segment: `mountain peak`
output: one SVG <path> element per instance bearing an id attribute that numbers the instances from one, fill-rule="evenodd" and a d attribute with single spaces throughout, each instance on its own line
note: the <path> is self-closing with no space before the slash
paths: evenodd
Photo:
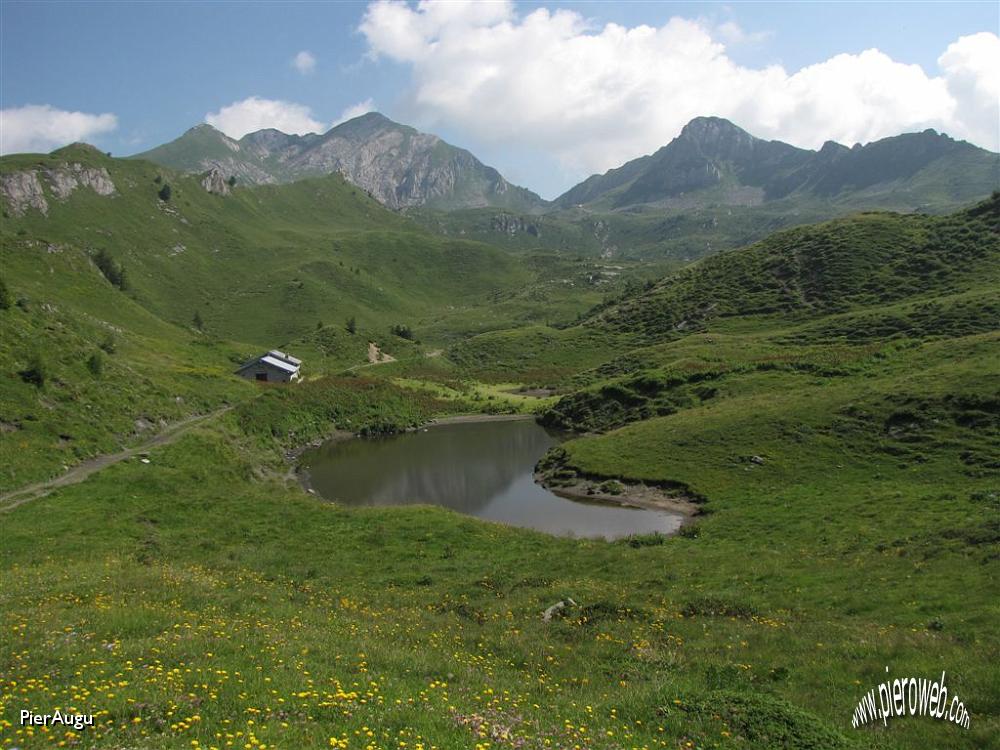
<path id="1" fill-rule="evenodd" d="M 395 122 L 378 112 L 368 112 L 335 126 L 324 134 L 288 134 L 272 128 L 261 129 L 234 140 L 203 123 L 173 141 L 135 156 L 190 173 L 201 174 L 214 166 L 244 185 L 289 182 L 309 177 L 338 173 L 390 208 L 399 209 L 421 206 L 450 209 L 493 206 L 528 212 L 545 204 L 536 194 L 506 182 L 496 170 L 483 164 L 470 153 L 406 125 Z"/>
<path id="2" fill-rule="evenodd" d="M 355 121 L 397 125 L 399 123 L 396 123 L 386 116 L 377 111 L 369 111 L 351 119 Z M 348 120 L 349 123 L 352 120 Z"/>
<path id="3" fill-rule="evenodd" d="M 345 121 L 333 127 L 327 134 L 334 133 L 345 135 L 350 134 L 355 136 L 372 133 L 383 130 L 395 130 L 413 133 L 417 132 L 413 128 L 396 122 L 376 111 L 371 111 Z"/>
<path id="4" fill-rule="evenodd" d="M 776 140 L 759 139 L 724 118 L 708 116 L 692 119 L 675 139 L 652 154 L 638 158 L 602 176 L 594 176 L 559 197 L 555 203 L 563 207 L 584 204 L 615 210 L 641 206 L 688 210 L 721 205 L 747 206 L 794 197 L 868 205 L 876 203 L 895 208 L 911 208 L 934 202 L 955 205 L 984 196 L 996 183 L 997 155 L 928 129 L 918 133 L 906 133 L 850 148 L 829 140 L 817 151 L 804 149 Z M 935 161 L 960 157 L 965 160 L 962 166 Z M 900 185 L 913 179 L 913 189 Z M 939 176 L 948 169 L 948 180 Z"/>
<path id="5" fill-rule="evenodd" d="M 200 133 L 225 135 L 222 132 L 207 122 L 202 122 L 188 129 L 185 134 L 196 134 Z"/>
<path id="6" fill-rule="evenodd" d="M 713 116 L 699 116 L 688 122 L 682 130 L 679 137 L 699 142 L 714 141 L 737 138 L 753 138 L 746 131 L 724 118 Z"/>

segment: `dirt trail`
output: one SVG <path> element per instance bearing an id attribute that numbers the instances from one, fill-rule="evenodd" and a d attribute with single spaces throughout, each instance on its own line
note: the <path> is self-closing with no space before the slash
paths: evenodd
<path id="1" fill-rule="evenodd" d="M 227 406 L 210 413 L 192 416 L 174 423 L 142 443 L 115 453 L 101 455 L 87 460 L 73 467 L 63 474 L 52 479 L 28 485 L 16 490 L 0 495 L 0 512 L 8 512 L 27 502 L 47 495 L 58 488 L 75 484 L 81 482 L 97 471 L 157 447 L 172 443 L 196 425 L 219 416 L 231 410 L 234 406 Z"/>

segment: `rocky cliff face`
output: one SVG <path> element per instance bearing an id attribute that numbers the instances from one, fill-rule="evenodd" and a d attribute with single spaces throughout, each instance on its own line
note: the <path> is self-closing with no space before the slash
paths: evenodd
<path id="1" fill-rule="evenodd" d="M 87 167 L 78 163 L 71 163 L 48 169 L 19 171 L 0 175 L 0 192 L 9 211 L 16 216 L 20 216 L 30 209 L 38 210 L 44 215 L 48 214 L 49 207 L 41 177 L 47 182 L 52 197 L 57 200 L 67 200 L 78 187 L 86 187 L 103 196 L 115 195 L 116 189 L 106 168 Z"/>
<path id="2" fill-rule="evenodd" d="M 55 169 L 45 170 L 45 175 L 56 198 L 62 200 L 66 199 L 79 187 L 85 187 L 89 188 L 99 195 L 109 196 L 115 193 L 115 187 L 106 168 L 85 167 L 77 163 L 61 166 Z"/>
<path id="3" fill-rule="evenodd" d="M 37 173 L 32 170 L 0 175 L 0 193 L 3 197 L 8 210 L 15 216 L 21 216 L 29 209 L 35 209 L 47 215 L 48 211 L 48 205 L 40 182 Z"/>
<path id="4" fill-rule="evenodd" d="M 236 141 L 204 124 L 192 129 L 175 141 L 137 156 L 174 168 L 199 173 L 215 167 L 249 184 L 285 182 L 337 172 L 393 210 L 426 205 L 445 209 L 493 206 L 527 211 L 545 204 L 536 194 L 508 183 L 497 171 L 483 164 L 469 152 L 450 145 L 437 137 L 391 121 L 378 113 L 370 113 L 344 123 L 323 134 L 289 135 L 270 128 L 250 134 Z"/>
<path id="5" fill-rule="evenodd" d="M 204 176 L 201 181 L 201 185 L 207 192 L 222 196 L 228 196 L 230 193 L 230 187 L 226 177 L 221 169 L 218 165 L 214 165 Z"/>

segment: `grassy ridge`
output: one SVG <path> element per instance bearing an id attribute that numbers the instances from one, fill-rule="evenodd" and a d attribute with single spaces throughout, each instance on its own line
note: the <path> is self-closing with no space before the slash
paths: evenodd
<path id="1" fill-rule="evenodd" d="M 720 254 L 669 278 L 646 294 L 624 301 L 595 315 L 597 324 L 656 337 L 703 326 L 712 319 L 772 314 L 821 315 L 889 304 L 900 300 L 960 292 L 973 288 L 995 288 L 1000 282 L 1000 256 L 996 226 L 1000 217 L 1000 196 L 971 209 L 948 217 L 936 218 L 915 215 L 863 214 L 852 218 L 782 232 L 744 250 Z"/>

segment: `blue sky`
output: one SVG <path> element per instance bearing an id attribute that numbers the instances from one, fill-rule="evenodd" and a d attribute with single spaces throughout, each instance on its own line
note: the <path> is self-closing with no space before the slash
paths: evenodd
<path id="1" fill-rule="evenodd" d="M 54 148 L 60 139 L 78 135 L 116 154 L 132 154 L 176 137 L 211 113 L 231 131 L 273 116 L 288 128 L 328 127 L 346 112 L 373 106 L 392 118 L 438 134 L 499 168 L 510 179 L 551 197 L 583 178 L 664 145 L 695 114 L 722 114 L 756 134 L 815 148 L 824 140 L 863 141 L 929 125 L 996 150 L 996 69 L 1000 68 L 998 3 L 539 3 L 424 6 L 387 3 L 22 2 L 0 2 L 0 85 L 5 151 L 20 145 Z M 297 69 L 292 60 L 305 50 L 316 60 L 313 69 Z M 223 108 L 255 97 L 275 106 Z"/>

